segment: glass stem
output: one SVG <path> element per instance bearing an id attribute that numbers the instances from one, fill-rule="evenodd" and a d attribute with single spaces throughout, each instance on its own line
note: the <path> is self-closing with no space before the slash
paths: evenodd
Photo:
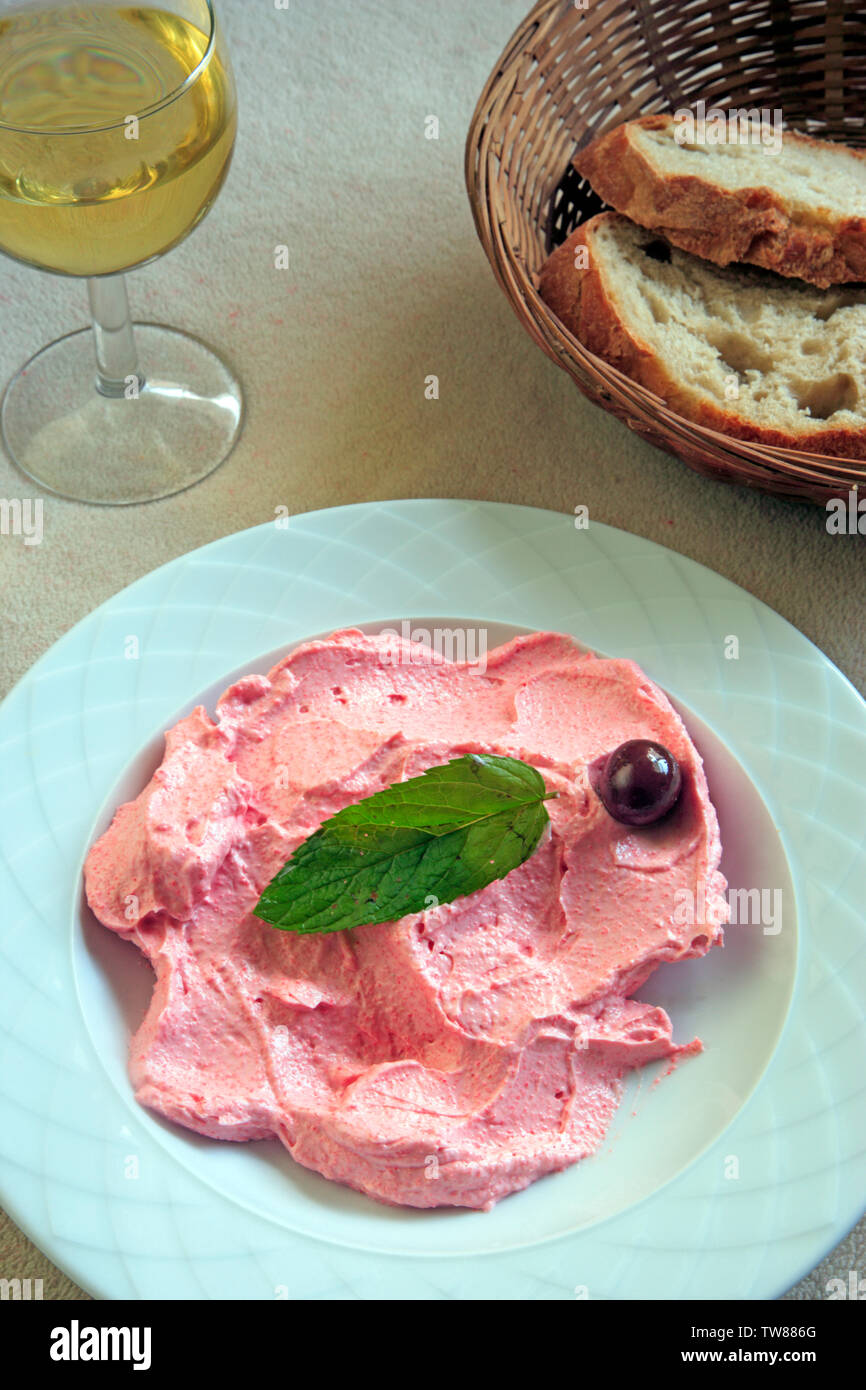
<path id="1" fill-rule="evenodd" d="M 138 371 L 137 355 L 124 275 L 119 275 L 88 278 L 88 290 L 93 326 L 97 363 L 97 390 L 106 397 L 137 399 L 145 383 Z"/>

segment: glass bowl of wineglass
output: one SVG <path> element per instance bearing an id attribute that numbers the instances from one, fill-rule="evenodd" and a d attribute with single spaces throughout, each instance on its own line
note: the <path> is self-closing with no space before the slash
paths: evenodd
<path id="1" fill-rule="evenodd" d="M 244 422 L 242 394 L 235 376 L 214 351 L 189 334 L 158 324 L 131 323 L 124 274 L 163 255 L 190 233 L 209 211 L 228 173 L 236 134 L 237 102 L 229 55 L 210 0 L 157 0 L 154 7 L 99 0 L 0 0 L 0 251 L 33 267 L 86 280 L 93 325 L 41 348 L 8 384 L 0 410 L 3 443 L 21 471 L 52 493 L 90 503 L 131 504 L 171 495 L 201 480 L 227 458 Z"/>

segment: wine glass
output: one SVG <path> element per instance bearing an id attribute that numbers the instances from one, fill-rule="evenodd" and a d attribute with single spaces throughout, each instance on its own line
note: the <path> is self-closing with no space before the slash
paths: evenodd
<path id="1" fill-rule="evenodd" d="M 0 413 L 4 445 L 18 467 L 48 491 L 89 503 L 130 504 L 171 495 L 204 478 L 228 456 L 242 428 L 243 404 L 239 382 L 215 353 L 194 337 L 163 325 L 131 323 L 123 271 L 151 262 L 178 243 L 201 221 L 214 201 L 229 169 L 236 132 L 236 95 L 230 63 L 211 0 L 155 0 L 154 7 L 100 0 L 0 0 L 0 252 L 45 270 L 87 279 L 93 326 L 67 335 L 36 353 L 7 386 Z"/>

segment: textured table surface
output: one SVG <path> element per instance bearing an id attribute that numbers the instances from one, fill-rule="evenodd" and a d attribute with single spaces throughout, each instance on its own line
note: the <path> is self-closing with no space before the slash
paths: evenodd
<path id="1" fill-rule="evenodd" d="M 249 417 L 241 444 L 220 471 L 184 495 L 145 507 L 103 510 L 45 498 L 43 543 L 26 547 L 15 535 L 0 535 L 0 695 L 6 692 L 63 632 L 141 574 L 201 544 L 274 517 L 276 506 L 294 513 L 351 502 L 410 496 L 475 497 L 571 511 L 583 503 L 590 517 L 658 541 L 722 573 L 776 609 L 822 648 L 859 689 L 866 690 L 866 583 L 862 536 L 828 534 L 822 510 L 712 483 L 644 443 L 581 397 L 568 379 L 531 344 L 497 287 L 476 239 L 462 181 L 463 142 L 475 99 L 526 5 L 520 0 L 422 5 L 405 0 L 323 6 L 311 0 L 223 0 L 219 6 L 235 63 L 242 113 L 235 163 L 216 208 L 195 235 L 166 258 L 130 277 L 132 309 L 138 317 L 169 321 L 218 345 L 236 366 L 246 390 Z M 40 345 L 87 322 L 83 287 L 3 260 L 0 264 L 0 380 L 5 381 Z M 87 1298 L 0 1213 L 0 1277 L 43 1278 L 45 1298 Z M 866 1270 L 864 1222 L 787 1296 L 820 1300 L 828 1278 Z M 0 497 L 33 497 L 32 486 L 0 455 Z M 425 377 L 439 376 L 440 399 L 425 400 Z M 289 246 L 289 270 L 275 269 L 276 246 Z M 439 139 L 426 138 L 431 114 L 439 120 Z"/>

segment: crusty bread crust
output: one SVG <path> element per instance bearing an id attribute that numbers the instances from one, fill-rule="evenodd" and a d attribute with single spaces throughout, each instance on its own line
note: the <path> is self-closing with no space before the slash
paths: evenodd
<path id="1" fill-rule="evenodd" d="M 854 215 L 841 219 L 830 214 L 806 223 L 797 220 L 794 212 L 771 187 L 731 190 L 696 176 L 669 176 L 660 171 L 636 148 L 630 134 L 632 127 L 663 131 L 672 123 L 669 115 L 655 115 L 620 125 L 592 142 L 574 157 L 574 166 L 605 202 L 640 225 L 659 232 L 676 246 L 723 266 L 736 262 L 753 263 L 789 277 L 798 277 L 823 288 L 842 283 L 866 281 L 866 219 Z M 818 151 L 827 149 L 829 143 L 786 130 L 783 138 Z M 866 152 L 851 149 L 847 151 L 866 165 Z"/>
<path id="2" fill-rule="evenodd" d="M 605 282 L 603 259 L 593 254 L 593 233 L 599 223 L 618 214 L 603 213 L 582 224 L 552 253 L 540 271 L 539 290 L 542 298 L 579 342 L 589 351 L 664 400 L 669 407 L 684 418 L 702 426 L 739 439 L 775 447 L 857 459 L 866 459 L 866 431 L 848 428 L 823 428 L 795 433 L 759 426 L 735 412 L 705 400 L 697 400 L 677 381 L 652 347 L 633 334 L 621 318 Z M 586 246 L 588 266 L 581 270 L 575 266 L 575 252 Z"/>

